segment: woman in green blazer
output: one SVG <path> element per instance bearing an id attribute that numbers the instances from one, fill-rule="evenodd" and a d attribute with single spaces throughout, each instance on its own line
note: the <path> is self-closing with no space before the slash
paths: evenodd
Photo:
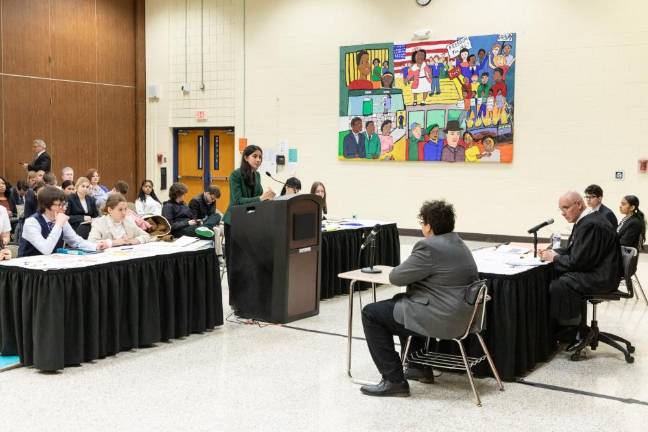
<path id="1" fill-rule="evenodd" d="M 258 171 L 263 159 L 263 153 L 261 148 L 255 145 L 249 145 L 244 149 L 241 160 L 240 167 L 232 172 L 229 178 L 230 192 L 230 200 L 228 208 L 223 218 L 224 222 L 225 246 L 225 255 L 228 268 L 227 274 L 230 293 L 230 303 L 231 305 L 232 294 L 230 282 L 230 274 L 229 267 L 230 261 L 231 213 L 232 206 L 243 205 L 273 199 L 276 194 L 269 188 L 264 193 L 261 183 L 261 179 Z"/>

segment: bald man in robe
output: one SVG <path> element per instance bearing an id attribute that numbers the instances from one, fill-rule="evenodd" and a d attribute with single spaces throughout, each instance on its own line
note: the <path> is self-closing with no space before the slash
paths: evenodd
<path id="1" fill-rule="evenodd" d="M 551 282 L 550 289 L 551 315 L 563 326 L 578 326 L 576 340 L 568 346 L 567 351 L 575 351 L 588 346 L 592 336 L 592 331 L 587 325 L 587 304 L 582 295 L 602 294 L 615 291 L 618 287 L 623 269 L 620 244 L 614 229 L 603 215 L 588 208 L 579 192 L 570 191 L 562 195 L 559 200 L 559 206 L 562 216 L 570 223 L 574 224 L 566 249 L 540 251 L 540 256 L 543 261 L 553 262 L 554 268 L 559 277 Z"/>

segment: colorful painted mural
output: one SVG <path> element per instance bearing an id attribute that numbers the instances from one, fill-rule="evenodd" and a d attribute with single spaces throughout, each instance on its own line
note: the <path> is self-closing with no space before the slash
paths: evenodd
<path id="1" fill-rule="evenodd" d="M 338 157 L 343 160 L 370 160 L 427 161 L 481 163 L 488 162 L 511 163 L 513 156 L 513 134 L 516 39 L 515 33 L 462 37 L 445 40 L 374 44 L 340 47 L 340 89 Z"/>

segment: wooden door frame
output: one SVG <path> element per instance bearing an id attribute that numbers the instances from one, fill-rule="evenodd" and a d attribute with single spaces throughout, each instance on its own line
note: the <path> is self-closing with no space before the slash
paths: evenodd
<path id="1" fill-rule="evenodd" d="M 203 178 L 203 190 L 205 190 L 211 185 L 211 174 L 212 166 L 210 157 L 211 153 L 210 146 L 211 148 L 210 133 L 212 131 L 235 132 L 235 127 L 175 127 L 172 129 L 173 141 L 173 182 L 178 182 L 178 168 L 179 156 L 178 152 L 179 142 L 179 130 L 202 130 L 204 135 L 203 146 L 203 169 L 204 173 Z M 236 154 L 236 148 L 235 150 L 234 154 Z"/>

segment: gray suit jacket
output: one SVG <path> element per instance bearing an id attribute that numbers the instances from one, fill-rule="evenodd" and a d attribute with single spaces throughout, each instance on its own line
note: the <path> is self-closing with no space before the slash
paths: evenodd
<path id="1" fill-rule="evenodd" d="M 477 267 L 470 251 L 458 235 L 453 232 L 430 237 L 416 243 L 411 254 L 406 261 L 392 270 L 389 277 L 392 285 L 407 286 L 406 293 L 398 295 L 394 311 L 394 319 L 408 329 L 417 333 L 443 339 L 450 339 L 461 336 L 465 332 L 467 323 L 474 308 L 465 299 L 468 286 L 478 279 Z"/>

